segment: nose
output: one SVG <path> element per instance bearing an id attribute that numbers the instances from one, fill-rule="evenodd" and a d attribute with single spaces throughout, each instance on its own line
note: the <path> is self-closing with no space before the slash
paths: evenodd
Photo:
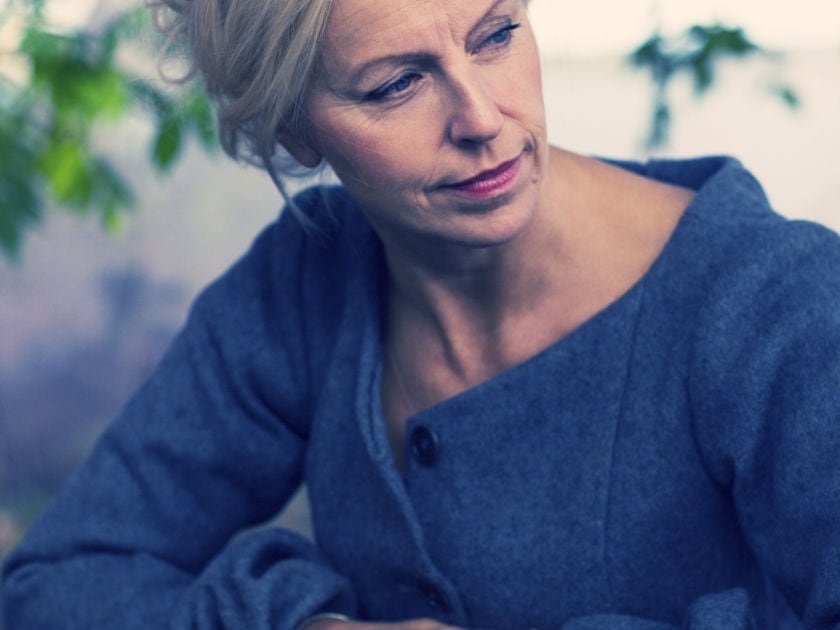
<path id="1" fill-rule="evenodd" d="M 495 139 L 500 133 L 505 119 L 488 87 L 486 78 L 482 76 L 481 70 L 473 67 L 464 70 L 451 79 L 450 97 L 452 101 L 450 105 L 450 115 L 448 123 L 448 133 L 450 141 L 457 145 L 467 147 L 478 146 Z"/>

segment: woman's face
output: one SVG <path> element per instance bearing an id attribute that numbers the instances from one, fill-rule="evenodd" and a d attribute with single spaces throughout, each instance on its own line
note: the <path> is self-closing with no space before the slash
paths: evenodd
<path id="1" fill-rule="evenodd" d="M 513 239 L 527 225 L 538 205 L 547 154 L 544 111 L 538 54 L 523 0 L 337 0 L 327 27 L 322 62 L 323 78 L 308 97 L 308 146 L 331 165 L 385 241 L 409 243 L 411 239 L 486 247 Z"/>

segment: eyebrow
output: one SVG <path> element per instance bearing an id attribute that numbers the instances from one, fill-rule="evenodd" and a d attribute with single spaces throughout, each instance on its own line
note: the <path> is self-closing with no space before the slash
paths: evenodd
<path id="1" fill-rule="evenodd" d="M 348 73 L 350 81 L 354 83 L 361 81 L 364 76 L 379 66 L 393 66 L 409 64 L 428 64 L 434 58 L 433 54 L 423 51 L 410 51 L 406 52 L 377 57 L 361 63 Z M 498 7 L 512 0 L 495 0 L 493 3 L 468 31 L 470 35 L 485 22 L 489 20 Z"/>

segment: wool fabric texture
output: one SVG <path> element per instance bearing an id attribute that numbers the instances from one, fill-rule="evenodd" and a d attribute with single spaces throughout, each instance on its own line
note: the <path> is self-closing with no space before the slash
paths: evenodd
<path id="1" fill-rule="evenodd" d="M 618 630 L 840 627 L 840 237 L 816 224 L 787 220 L 773 212 L 756 180 L 732 158 L 618 164 L 624 168 L 698 191 L 667 244 L 648 272 L 620 298 L 543 352 L 486 382 L 407 419 L 407 469 L 395 469 L 380 404 L 381 332 L 386 275 L 380 242 L 348 194 L 340 186 L 303 192 L 297 202 L 323 230 L 309 234 L 286 212 L 260 235 L 248 253 L 198 298 L 184 327 L 157 369 L 99 441 L 93 452 L 3 567 L 3 606 L 7 629 L 213 628 L 290 629 L 321 611 L 380 621 L 429 616 L 462 627 L 504 630 Z M 274 527 L 251 529 L 277 513 L 303 480 L 308 488 L 316 542 Z"/>

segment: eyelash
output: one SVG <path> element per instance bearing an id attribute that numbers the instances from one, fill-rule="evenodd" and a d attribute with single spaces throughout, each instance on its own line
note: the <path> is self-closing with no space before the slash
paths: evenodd
<path id="1" fill-rule="evenodd" d="M 497 31 L 492 34 L 481 43 L 472 53 L 475 54 L 487 46 L 495 46 L 500 47 L 509 44 L 513 36 L 513 31 L 521 27 L 521 23 L 512 23 Z"/>
<path id="2" fill-rule="evenodd" d="M 389 100 L 394 98 L 398 98 L 400 94 L 410 87 L 413 82 L 422 78 L 420 74 L 415 72 L 410 72 L 403 75 L 396 80 L 384 86 L 373 91 L 367 95 L 366 100 L 377 102 Z M 398 89 L 399 85 L 404 85 L 404 88 Z"/>
<path id="3" fill-rule="evenodd" d="M 422 78 L 422 74 L 415 72 L 408 72 L 394 81 L 367 94 L 366 100 L 373 102 L 380 102 L 398 99 L 413 83 Z M 487 47 L 503 48 L 510 44 L 513 36 L 513 31 L 520 27 L 521 23 L 513 23 L 508 25 L 492 34 L 471 51 L 471 54 L 477 54 Z"/>

